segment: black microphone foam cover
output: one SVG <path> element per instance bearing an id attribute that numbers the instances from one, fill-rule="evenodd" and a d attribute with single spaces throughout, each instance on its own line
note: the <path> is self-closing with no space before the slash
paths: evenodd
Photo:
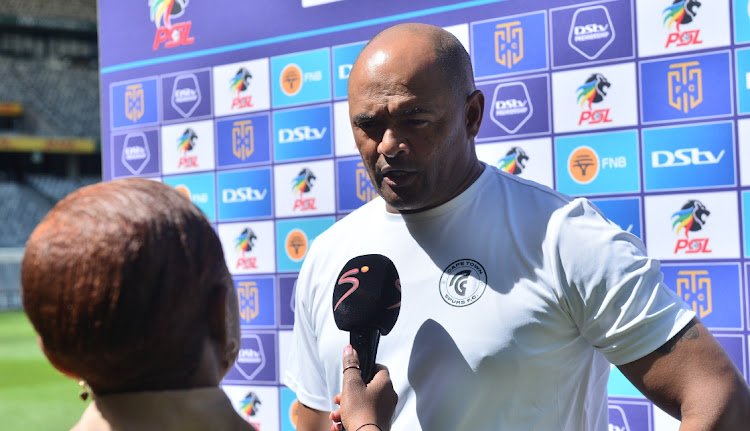
<path id="1" fill-rule="evenodd" d="M 387 335 L 396 323 L 400 311 L 401 291 L 399 276 L 394 264 L 389 258 L 379 254 L 369 254 L 355 257 L 349 260 L 339 274 L 333 295 L 333 312 L 335 321 L 339 329 L 350 332 L 354 329 L 369 328 L 378 329 L 382 335 Z"/>

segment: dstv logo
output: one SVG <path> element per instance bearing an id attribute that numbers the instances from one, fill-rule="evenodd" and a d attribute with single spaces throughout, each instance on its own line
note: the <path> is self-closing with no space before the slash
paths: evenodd
<path id="1" fill-rule="evenodd" d="M 685 149 L 679 149 L 673 152 L 665 150 L 657 150 L 652 153 L 652 167 L 656 168 L 667 167 L 673 167 L 693 165 L 705 165 L 716 164 L 720 162 L 725 153 L 725 150 L 721 150 L 718 155 L 714 155 L 711 151 L 702 151 L 698 148 L 689 148 Z"/>
<path id="2" fill-rule="evenodd" d="M 261 354 L 257 351 L 253 349 L 240 349 L 238 357 L 237 362 L 242 363 L 259 364 L 263 362 L 263 358 Z"/>
<path id="3" fill-rule="evenodd" d="M 589 35 L 601 34 L 607 32 L 609 28 L 609 25 L 591 24 L 580 26 L 574 26 L 574 35 L 578 36 Z M 589 38 L 582 37 L 584 38 L 576 38 L 576 40 L 584 40 Z M 608 37 L 607 33 L 604 37 Z"/>
<path id="4" fill-rule="evenodd" d="M 528 100 L 510 99 L 505 100 L 499 100 L 495 102 L 495 115 L 511 115 L 521 113 L 526 113 L 528 110 Z"/>
<path id="5" fill-rule="evenodd" d="M 283 128 L 278 131 L 278 142 L 283 144 L 286 143 L 290 143 L 319 140 L 325 136 L 328 127 L 319 128 L 321 129 L 308 126 L 299 126 L 301 127 L 289 128 Z"/>
<path id="6" fill-rule="evenodd" d="M 249 187 L 239 187 L 241 188 L 229 189 L 222 189 L 222 203 L 233 203 L 253 201 L 261 201 L 265 199 L 268 191 L 267 189 L 260 190 Z"/>
<path id="7" fill-rule="evenodd" d="M 140 160 L 145 159 L 149 156 L 145 148 L 140 146 L 129 146 L 123 148 L 123 156 L 127 161 L 136 160 Z"/>

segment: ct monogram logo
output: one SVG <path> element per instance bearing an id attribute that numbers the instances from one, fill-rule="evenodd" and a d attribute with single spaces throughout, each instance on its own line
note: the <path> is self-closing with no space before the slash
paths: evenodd
<path id="1" fill-rule="evenodd" d="M 439 282 L 440 294 L 444 301 L 450 305 L 457 307 L 463 307 L 475 303 L 483 294 L 486 287 L 487 278 L 486 271 L 480 263 L 474 260 L 468 259 L 461 259 L 452 263 L 445 268 Z"/>

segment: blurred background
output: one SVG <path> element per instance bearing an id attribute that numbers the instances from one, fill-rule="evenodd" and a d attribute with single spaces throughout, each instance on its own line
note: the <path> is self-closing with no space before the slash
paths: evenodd
<path id="1" fill-rule="evenodd" d="M 0 5 L 0 418 L 0 430 L 44 430 L 69 429 L 77 420 L 86 404 L 79 399 L 76 382 L 59 374 L 49 365 L 39 349 L 33 330 L 21 310 L 19 270 L 24 244 L 32 230 L 57 201 L 75 189 L 101 180 L 100 130 L 96 11 L 96 0 L 1 0 Z"/>

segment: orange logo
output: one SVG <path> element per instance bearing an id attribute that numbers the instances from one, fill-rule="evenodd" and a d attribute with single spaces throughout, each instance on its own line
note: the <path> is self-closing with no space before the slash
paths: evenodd
<path id="1" fill-rule="evenodd" d="M 583 184 L 587 184 L 593 181 L 597 176 L 599 169 L 599 159 L 597 154 L 592 148 L 585 146 L 580 146 L 572 152 L 568 160 L 568 171 L 571 178 L 578 183 Z"/>
<path id="2" fill-rule="evenodd" d="M 181 184 L 174 187 L 179 192 L 185 196 L 190 200 L 191 199 L 191 195 L 190 191 L 187 186 Z"/>
<path id="3" fill-rule="evenodd" d="M 298 412 L 299 402 L 300 401 L 296 400 L 291 404 L 289 412 L 290 420 L 295 429 L 297 428 L 298 418 Z"/>
<path id="4" fill-rule="evenodd" d="M 302 84 L 302 78 L 303 74 L 301 68 L 292 62 L 284 67 L 281 73 L 280 80 L 281 89 L 284 94 L 288 96 L 295 96 L 301 90 Z"/>
<path id="5" fill-rule="evenodd" d="M 308 239 L 304 232 L 298 229 L 294 229 L 287 235 L 285 243 L 287 256 L 293 261 L 298 262 L 302 260 L 306 254 L 308 247 Z"/>

